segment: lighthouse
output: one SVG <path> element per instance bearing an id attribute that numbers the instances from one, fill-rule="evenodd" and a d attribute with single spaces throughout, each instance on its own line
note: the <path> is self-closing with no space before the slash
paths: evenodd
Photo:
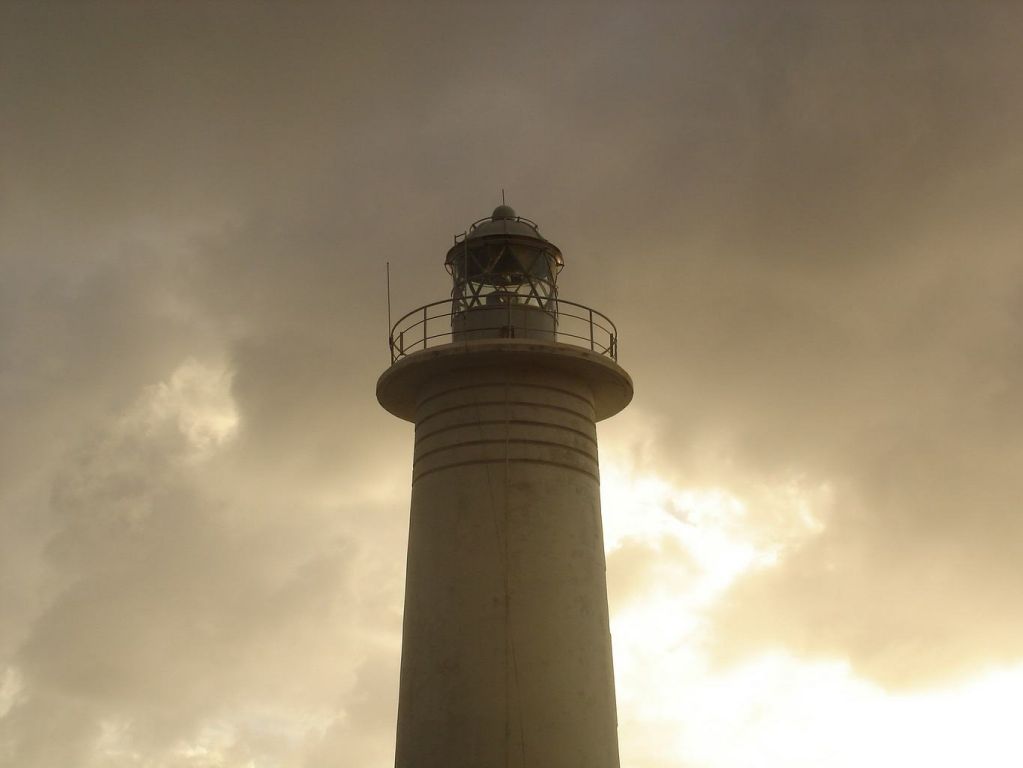
<path id="1" fill-rule="evenodd" d="M 597 310 L 559 297 L 558 277 L 565 263 L 560 249 L 541 235 L 538 225 L 503 204 L 454 239 L 444 263 L 452 279 L 451 297 L 415 309 L 394 323 L 390 333 L 391 364 L 377 381 L 377 399 L 388 412 L 415 424 L 415 434 L 395 764 L 403 768 L 620 768 L 600 501 L 596 422 L 619 413 L 632 399 L 632 380 L 618 364 L 618 335 L 614 324 Z"/>

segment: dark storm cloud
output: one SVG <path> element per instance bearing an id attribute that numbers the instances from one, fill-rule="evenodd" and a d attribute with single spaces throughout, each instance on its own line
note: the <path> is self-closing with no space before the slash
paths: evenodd
<path id="1" fill-rule="evenodd" d="M 377 410 L 371 389 L 386 360 L 383 262 L 391 261 L 396 313 L 446 294 L 442 260 L 452 234 L 494 207 L 500 190 L 566 252 L 563 295 L 605 309 L 622 327 L 622 360 L 638 382 L 636 411 L 659 419 L 654 468 L 681 484 L 738 488 L 795 478 L 832 485 L 836 499 L 824 532 L 774 569 L 749 576 L 721 609 L 721 646 L 738 654 L 770 642 L 843 657 L 887 684 L 917 681 L 992 659 L 1019 658 L 1023 636 L 1013 605 L 1018 594 L 1021 402 L 1021 147 L 1019 11 L 1009 4 L 702 4 L 677 5 L 334 5 L 10 4 L 0 27 L 0 241 L 5 279 L 0 284 L 3 521 L 0 654 L 23 679 L 0 743 L 22 765 L 88 765 L 104 724 L 132 721 L 126 740 L 171 765 L 177 748 L 243 701 L 275 699 L 326 722 L 265 745 L 244 728 L 231 756 L 319 764 L 342 751 L 368 766 L 389 746 L 407 470 L 407 429 Z M 132 416 L 191 359 L 200 371 L 229 370 L 238 434 L 196 464 L 175 411 L 152 423 Z M 637 564 L 612 594 L 636 596 L 645 577 Z M 642 560 L 639 543 L 616 561 Z"/>

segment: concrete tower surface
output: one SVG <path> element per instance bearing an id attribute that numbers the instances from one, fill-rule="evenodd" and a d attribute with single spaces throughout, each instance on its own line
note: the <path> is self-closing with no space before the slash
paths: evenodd
<path id="1" fill-rule="evenodd" d="M 564 262 L 560 250 L 540 235 L 537 225 L 503 205 L 456 238 L 445 263 L 453 279 L 452 297 L 414 310 L 394 324 L 390 339 L 392 364 L 378 380 L 377 399 L 390 413 L 416 424 L 396 748 L 396 768 L 619 768 L 617 725 L 607 601 L 595 422 L 620 412 L 632 400 L 632 380 L 617 363 L 617 333 L 611 321 L 593 309 L 557 298 L 557 277 Z"/>

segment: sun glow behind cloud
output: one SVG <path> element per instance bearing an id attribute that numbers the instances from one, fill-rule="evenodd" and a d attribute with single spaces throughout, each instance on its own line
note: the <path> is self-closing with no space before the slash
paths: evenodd
<path id="1" fill-rule="evenodd" d="M 188 443 L 193 458 L 206 458 L 218 447 L 236 434 L 239 419 L 236 406 L 230 393 L 231 373 L 222 365 L 204 364 L 190 357 L 177 367 L 167 380 L 149 389 L 142 405 L 143 411 L 139 416 L 146 421 L 147 432 L 157 429 L 167 421 L 172 421 Z"/>
<path id="2" fill-rule="evenodd" d="M 741 499 L 724 488 L 680 489 L 652 474 L 634 474 L 606 461 L 601 477 L 623 765 L 638 768 L 676 766 L 719 768 L 854 766 L 1019 766 L 1023 760 L 1013 715 L 1023 698 L 1023 665 L 988 670 L 960 683 L 896 693 L 857 676 L 843 658 L 802 658 L 787 649 L 769 648 L 725 665 L 715 657 L 711 610 L 737 578 L 755 569 L 776 567 L 792 551 L 823 531 L 833 491 L 825 484 L 814 487 L 795 482 L 761 490 L 756 500 Z"/>

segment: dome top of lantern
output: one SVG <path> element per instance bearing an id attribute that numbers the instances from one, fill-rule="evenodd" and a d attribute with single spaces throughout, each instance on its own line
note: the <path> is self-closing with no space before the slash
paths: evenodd
<path id="1" fill-rule="evenodd" d="M 509 205 L 503 204 L 495 208 L 491 216 L 474 222 L 464 236 L 469 239 L 498 237 L 527 238 L 543 241 L 556 250 L 540 233 L 536 223 L 524 217 L 518 216 L 515 210 Z"/>

